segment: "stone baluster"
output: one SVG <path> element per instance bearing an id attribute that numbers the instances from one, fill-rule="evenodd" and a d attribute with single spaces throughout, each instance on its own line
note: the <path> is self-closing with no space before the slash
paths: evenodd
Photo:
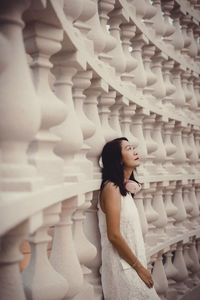
<path id="1" fill-rule="evenodd" d="M 173 204 L 172 197 L 173 194 L 176 187 L 176 185 L 175 181 L 170 181 L 169 185 L 165 187 L 164 196 L 165 208 L 168 220 L 167 223 L 166 227 L 166 231 L 169 236 L 174 236 L 175 233 L 176 235 L 176 227 L 173 225 L 174 221 L 174 216 L 177 212 L 177 207 Z"/>
<path id="2" fill-rule="evenodd" d="M 120 111 L 121 107 L 125 104 L 126 106 L 128 102 L 128 99 L 125 97 L 121 96 L 117 96 L 115 99 L 115 103 L 111 106 L 110 123 L 111 127 L 117 132 L 119 136 L 122 136 L 122 133 L 120 125 Z"/>
<path id="3" fill-rule="evenodd" d="M 73 26 L 73 22 L 75 22 L 81 14 L 83 10 L 84 5 L 84 1 L 82 0 L 64 0 L 63 3 L 63 9 L 67 19 Z"/>
<path id="4" fill-rule="evenodd" d="M 72 299 L 76 300 L 89 299 L 94 299 L 94 291 L 92 285 L 86 280 L 87 276 L 92 272 L 85 266 L 96 257 L 96 247 L 92 244 L 89 241 L 86 237 L 85 233 L 84 232 L 83 225 L 85 218 L 85 210 L 90 206 L 90 202 L 92 199 L 92 192 L 90 192 L 85 195 L 86 196 L 82 195 L 82 197 L 85 197 L 85 201 L 79 206 L 73 215 L 72 220 L 73 218 L 74 224 L 74 241 L 77 254 L 79 261 L 81 265 L 84 278 L 84 280 L 81 291 Z"/>
<path id="5" fill-rule="evenodd" d="M 189 134 L 189 141 L 188 141 L 192 149 L 192 153 L 189 156 L 190 172 L 194 174 L 198 174 L 198 171 L 196 167 L 198 162 L 199 157 L 198 156 L 198 151 L 195 144 L 194 138 L 194 134 L 195 130 L 194 131 L 193 125 Z"/>
<path id="6" fill-rule="evenodd" d="M 183 253 L 185 264 L 187 268 L 188 273 L 188 277 L 185 281 L 185 283 L 188 287 L 192 288 L 193 285 L 191 275 L 192 272 L 191 271 L 192 268 L 194 263 L 193 262 L 189 254 L 190 242 L 189 242 L 183 245 Z"/>
<path id="7" fill-rule="evenodd" d="M 50 256 L 50 261 L 53 266 L 57 272 L 61 274 L 67 281 L 69 285 L 67 293 L 64 299 L 68 299 L 78 294 L 82 287 L 83 283 L 83 276 L 79 261 L 77 256 L 73 239 L 72 234 L 72 224 L 71 217 L 74 211 L 76 210 L 78 203 L 83 201 L 76 196 L 71 198 L 67 199 L 62 202 L 62 208 L 60 216 L 60 222 L 55 226 L 54 233 L 53 244 Z"/>
<path id="8" fill-rule="evenodd" d="M 134 73 L 132 74 L 134 75 L 133 82 L 136 86 L 136 90 L 139 96 L 140 95 L 141 96 L 145 87 L 147 83 L 146 73 L 144 67 L 142 56 L 142 50 L 144 45 L 147 44 L 148 44 L 148 39 L 143 35 L 145 34 L 137 34 L 132 41 L 133 55 L 133 56 L 137 61 L 137 66 L 130 74 Z M 140 76 L 137 75 L 140 74 Z"/>
<path id="9" fill-rule="evenodd" d="M 193 265 L 191 267 L 192 274 L 191 275 L 192 279 L 192 283 L 195 285 L 199 285 L 199 279 L 197 275 L 200 269 L 200 265 L 197 251 L 196 246 L 196 237 L 194 236 L 192 237 L 190 237 L 190 241 L 189 252 L 190 257 L 193 263 Z"/>
<path id="10" fill-rule="evenodd" d="M 194 84 L 194 90 L 197 102 L 198 108 L 200 107 L 200 77 L 196 78 L 195 77 Z"/>
<path id="11" fill-rule="evenodd" d="M 188 82 L 189 76 L 190 78 L 189 72 L 182 72 L 182 88 L 184 93 L 185 99 L 184 111 L 186 115 L 190 116 L 189 105 L 190 107 L 190 102 L 192 98 L 192 94 L 188 88 Z"/>
<path id="12" fill-rule="evenodd" d="M 172 35 L 175 31 L 175 27 L 171 24 L 170 19 L 170 13 L 174 6 L 174 1 L 170 1 L 166 2 L 167 1 L 163 1 L 161 2 L 164 13 L 163 18 L 164 16 L 165 27 L 165 31 L 163 41 L 166 43 L 167 47 L 171 47 L 172 45 Z"/>
<path id="13" fill-rule="evenodd" d="M 153 21 L 152 19 L 155 15 L 157 10 L 156 7 L 151 4 L 149 0 L 145 0 L 145 6 L 146 10 L 145 12 L 144 19 L 143 23 L 147 26 L 149 32 L 151 32 L 151 31 L 153 27 Z"/>
<path id="14" fill-rule="evenodd" d="M 55 93 L 63 102 L 66 105 L 68 113 L 67 117 L 64 122 L 57 127 L 54 131 L 61 139 L 56 145 L 54 149 L 55 153 L 63 158 L 64 162 L 64 180 L 68 182 L 72 181 L 76 182 L 84 178 L 84 174 L 81 171 L 80 167 L 75 164 L 75 154 L 79 153 L 83 143 L 83 136 L 80 124 L 78 118 L 78 116 L 75 112 L 73 100 L 72 95 L 72 87 L 73 85 L 72 78 L 76 73 L 78 69 L 86 67 L 86 63 L 82 57 L 76 52 L 72 53 L 66 52 L 65 53 L 63 48 L 63 52 L 59 53 L 53 57 L 54 67 L 53 72 L 56 78 L 54 86 L 55 86 Z M 74 130 L 70 130 L 71 127 Z"/>
<path id="15" fill-rule="evenodd" d="M 184 223 L 187 228 L 191 228 L 191 225 L 189 220 L 190 214 L 193 209 L 192 204 L 189 198 L 189 189 L 190 185 L 187 184 L 183 186 L 183 196 L 184 206 L 187 214 L 187 218 Z"/>
<path id="16" fill-rule="evenodd" d="M 196 147 L 198 159 L 197 163 L 196 168 L 199 172 L 200 168 L 200 132 L 198 130 L 194 131 L 195 147 L 196 145 Z"/>
<path id="17" fill-rule="evenodd" d="M 175 31 L 172 36 L 172 41 L 176 54 L 179 54 L 182 49 L 183 49 L 184 45 L 184 41 L 182 32 L 180 24 L 180 19 L 181 15 L 180 11 L 176 10 L 173 10 L 172 12 L 173 20 L 173 24 L 175 28 Z"/>
<path id="18" fill-rule="evenodd" d="M 98 3 L 99 12 L 99 16 L 102 28 L 104 33 L 105 45 L 103 51 L 104 52 L 99 55 L 100 60 L 108 64 L 111 59 L 111 57 L 107 52 L 111 51 L 115 46 L 116 48 L 116 39 L 111 35 L 107 29 L 107 24 L 109 20 L 109 12 L 113 11 L 115 0 L 100 0 Z M 96 27 L 93 28 L 94 31 L 93 36 L 95 33 L 95 39 L 97 39 L 98 35 L 96 31 Z"/>
<path id="19" fill-rule="evenodd" d="M 188 35 L 191 41 L 191 44 L 190 44 L 188 53 L 190 57 L 194 59 L 197 55 L 198 53 L 198 49 L 197 42 L 194 37 L 194 32 L 196 24 L 195 26 L 194 23 L 191 22 L 188 27 Z"/>
<path id="20" fill-rule="evenodd" d="M 83 107 L 86 97 L 85 93 L 84 95 L 84 90 L 85 90 L 89 87 L 91 83 L 92 71 L 79 71 L 73 78 L 73 90 L 72 88 L 73 93 L 74 105 L 76 113 L 78 117 L 84 140 L 84 142 L 81 148 L 80 153 L 76 154 L 75 164 L 79 166 L 81 170 L 88 178 L 92 178 L 93 174 L 93 166 L 91 161 L 86 158 L 86 155 L 90 147 L 87 145 L 85 141 L 93 135 L 96 129 L 96 127 L 94 123 L 90 120 L 89 120 L 84 112 Z"/>
<path id="21" fill-rule="evenodd" d="M 173 60 L 169 60 L 164 62 L 163 67 L 164 75 L 163 75 L 166 91 L 166 95 L 163 100 L 164 105 L 165 103 L 165 109 L 166 107 L 169 112 L 173 112 L 174 110 L 173 100 L 174 94 L 176 90 L 176 86 L 175 84 L 171 82 L 171 71 L 174 65 L 174 61 Z"/>
<path id="22" fill-rule="evenodd" d="M 154 90 L 152 94 L 156 99 L 157 101 L 157 105 L 159 105 L 159 101 L 162 101 L 163 99 L 166 95 L 166 88 L 164 82 L 163 76 L 162 69 L 163 60 L 167 60 L 167 55 L 161 52 L 156 52 L 153 58 L 152 59 L 152 70 L 154 73 L 157 79 L 157 80 L 153 86 L 152 86 Z"/>
<path id="23" fill-rule="evenodd" d="M 197 103 L 196 95 L 194 89 L 194 83 L 195 77 L 191 72 L 191 76 L 189 77 L 188 86 L 189 89 L 192 95 L 192 97 L 190 103 L 190 109 L 192 112 L 192 119 L 195 120 L 195 119 L 198 120 L 196 115 L 197 110 L 198 106 L 198 101 Z"/>
<path id="24" fill-rule="evenodd" d="M 186 156 L 183 145 L 182 138 L 182 131 L 184 127 L 180 125 L 182 124 L 181 123 L 176 121 L 175 123 L 174 132 L 172 136 L 172 141 L 173 143 L 176 147 L 176 151 L 173 155 L 173 162 L 175 166 L 175 173 L 180 174 L 185 174 L 186 172 L 183 166 L 185 164 L 186 160 Z"/>
<path id="25" fill-rule="evenodd" d="M 171 138 L 175 123 L 175 121 L 174 120 L 170 120 L 169 122 L 164 125 L 164 143 L 167 157 L 166 158 L 164 166 L 168 173 L 172 173 L 174 172 L 173 155 L 176 151 L 177 150 L 175 145 L 172 143 Z"/>
<path id="26" fill-rule="evenodd" d="M 86 37 L 91 28 L 89 24 L 86 22 L 89 20 L 95 15 L 97 7 L 94 1 L 92 0 L 84 0 L 82 10 L 80 15 L 76 20 L 74 23 L 74 26 L 79 29 L 84 38 L 85 46 L 89 49 L 91 50 L 91 44 L 93 49 L 92 41 L 89 41 L 91 43 L 88 43 L 88 40 Z M 66 2 L 68 2 L 67 0 Z"/>
<path id="27" fill-rule="evenodd" d="M 131 43 L 130 39 L 134 39 L 136 28 L 137 27 L 131 24 L 122 24 L 121 27 L 121 31 L 122 45 L 126 61 L 126 67 L 125 72 L 121 75 L 121 79 L 125 82 L 122 84 L 126 84 L 130 87 L 131 86 L 133 92 L 135 92 L 135 86 L 133 82 L 133 80 L 134 76 L 132 72 L 137 66 L 137 61 L 131 53 L 129 49 L 130 49 Z"/>
<path id="28" fill-rule="evenodd" d="M 65 120 L 67 112 L 67 107 L 52 91 L 49 84 L 49 76 L 52 65 L 50 61 L 51 57 L 61 49 L 61 42 L 63 38 L 63 30 L 57 27 L 49 21 L 47 22 L 46 20 L 48 13 L 52 13 L 53 8 L 49 7 L 45 9 L 41 9 L 40 5 L 40 1 L 36 1 L 25 14 L 26 26 L 24 32 L 24 36 L 26 51 L 32 57 L 31 68 L 33 72 L 33 79 L 36 91 L 40 99 L 41 111 L 41 123 L 40 130 L 35 138 L 30 145 L 28 151 L 29 159 L 30 163 L 36 166 L 39 174 L 44 177 L 45 183 L 49 185 L 53 184 L 57 184 L 64 181 L 64 161 L 58 156 L 53 151 L 56 144 L 60 139 L 53 131 L 54 127 L 61 123 Z"/>
<path id="29" fill-rule="evenodd" d="M 184 46 L 182 50 L 181 51 L 181 52 L 185 57 L 189 57 L 188 56 L 189 47 L 191 43 L 191 39 L 188 34 L 187 32 L 188 26 L 188 25 L 191 21 L 191 16 L 189 15 L 183 15 L 181 18 L 182 35 L 183 37 L 184 42 Z"/>
<path id="30" fill-rule="evenodd" d="M 166 261 L 164 265 L 164 267 L 167 279 L 168 279 L 168 286 L 167 295 L 167 299 L 170 299 L 177 300 L 176 282 L 175 281 L 173 278 L 178 274 L 178 270 L 177 270 L 172 262 L 172 255 L 173 257 L 172 251 L 176 249 L 175 248 L 172 244 L 170 247 L 170 250 L 166 252 L 165 257 L 166 257 Z"/>
<path id="31" fill-rule="evenodd" d="M 135 0 L 132 2 L 134 2 L 133 4 L 135 8 L 136 12 L 136 16 L 138 20 L 141 20 L 145 15 L 147 10 L 147 6 L 146 5 L 145 0 Z"/>
<path id="32" fill-rule="evenodd" d="M 139 143 L 139 141 L 137 137 L 137 133 L 136 135 L 134 129 L 132 134 L 131 128 L 132 120 L 135 114 L 136 109 L 136 105 L 129 102 L 129 104 L 127 105 L 123 105 L 121 109 L 121 113 L 120 117 L 121 117 L 120 123 L 121 127 L 122 135 L 126 137 L 133 146 L 133 147 L 137 147 Z"/>
<path id="33" fill-rule="evenodd" d="M 110 107 L 115 103 L 116 91 L 115 91 L 112 90 L 107 93 L 103 93 L 100 95 L 100 99 L 98 104 L 100 120 L 101 120 L 102 130 L 105 140 L 108 141 L 117 137 L 118 136 L 117 132 L 113 130 L 109 123 Z"/>
<path id="34" fill-rule="evenodd" d="M 138 172 L 138 175 L 140 175 L 144 176 L 149 173 L 146 172 L 148 172 L 145 167 L 146 160 L 147 154 L 147 149 L 146 142 L 144 136 L 142 124 L 143 124 L 143 120 L 145 116 L 146 115 L 144 110 L 139 108 L 136 109 L 136 113 L 133 117 L 133 128 L 132 132 L 133 132 L 135 137 L 137 137 L 139 143 L 137 147 L 138 154 L 141 162 L 141 165 L 137 168 Z"/>
<path id="35" fill-rule="evenodd" d="M 47 254 L 47 245 L 51 238 L 47 233 L 49 226 L 55 225 L 59 220 L 59 214 L 61 211 L 61 203 L 57 203 L 45 209 L 43 215 L 43 225 L 34 233 L 29 236 L 28 240 L 30 244 L 31 250 L 31 256 L 29 264 L 27 268 L 23 272 L 23 282 L 27 300 L 31 299 L 36 300 L 43 300 L 47 298 L 51 300 L 61 300 L 66 295 L 68 288 L 68 282 L 53 268 L 48 259 Z M 62 264 L 62 261 L 59 262 Z"/>
<path id="36" fill-rule="evenodd" d="M 135 204 L 136 204 L 140 219 L 140 222 L 141 224 L 143 237 L 145 238 L 145 236 L 148 230 L 148 226 L 146 217 L 144 209 L 144 195 L 143 191 L 141 191 L 135 195 L 134 198 Z"/>
<path id="37" fill-rule="evenodd" d="M 200 211 L 200 186 L 198 182 L 197 184 L 195 184 L 196 189 L 195 187 L 196 198 L 198 203 L 199 209 Z"/>
<path id="38" fill-rule="evenodd" d="M 144 140 L 145 138 L 147 150 L 146 162 L 145 166 L 147 170 L 150 174 L 153 173 L 154 173 L 155 168 L 155 164 L 153 163 L 154 153 L 158 148 L 158 144 L 153 140 L 151 134 L 153 131 L 156 115 L 154 114 L 150 114 L 150 116 L 145 116 L 143 120 Z"/>
<path id="39" fill-rule="evenodd" d="M 25 221 L 9 231 L 5 235 L 1 236 L 0 245 L 1 243 L 0 254 L 0 263 L 1 267 L 0 274 L 0 295 L 1 299 L 8 300 L 12 299 L 21 300 L 25 300 L 26 298 L 24 292 L 23 285 L 20 274 L 19 266 L 19 262 L 22 258 L 21 254 L 19 250 L 19 246 L 22 241 L 27 234 L 29 230 L 28 221 Z"/>
<path id="40" fill-rule="evenodd" d="M 164 34 L 165 34 L 166 28 L 162 12 L 161 5 L 161 1 L 159 0 L 153 0 L 153 5 L 156 9 L 156 13 L 154 17 L 152 18 L 153 22 L 153 27 L 155 31 L 155 35 L 157 40 L 160 41 Z"/>
<path id="41" fill-rule="evenodd" d="M 200 45 L 199 40 L 200 34 L 200 30 L 199 26 L 196 26 L 194 29 L 194 38 L 196 43 L 197 49 L 197 53 L 195 58 L 194 59 L 195 62 L 198 63 L 199 66 L 200 58 Z"/>
<path id="42" fill-rule="evenodd" d="M 187 173 L 192 171 L 189 169 L 191 168 L 189 164 L 189 159 L 191 155 L 193 150 L 189 142 L 189 134 L 191 130 L 190 127 L 185 127 L 187 128 L 183 128 L 182 137 L 183 135 L 183 145 L 186 156 L 186 161 L 184 167 Z"/>
<path id="43" fill-rule="evenodd" d="M 177 269 L 178 273 L 173 276 L 173 278 L 176 282 L 176 289 L 178 293 L 178 296 L 183 295 L 184 295 L 188 288 L 185 286 L 184 282 L 188 276 L 188 272 L 186 266 L 183 255 L 183 242 L 181 241 L 177 243 L 177 246 L 175 252 L 174 261 L 173 263 L 175 268 Z"/>
<path id="44" fill-rule="evenodd" d="M 199 207 L 196 197 L 195 191 L 195 187 L 193 182 L 191 182 L 191 184 L 189 186 L 189 199 L 191 203 L 192 207 L 192 210 L 190 212 L 190 224 L 193 225 L 194 229 L 197 225 L 198 227 L 199 221 L 198 219 L 199 215 Z"/>
<path id="45" fill-rule="evenodd" d="M 163 237 L 164 239 L 166 235 L 165 227 L 167 224 L 167 217 L 166 210 L 164 204 L 163 193 L 163 189 L 165 184 L 162 182 L 158 182 L 156 188 L 156 189 L 153 200 L 153 206 L 154 210 L 158 213 L 158 218 L 153 222 L 152 223 L 155 227 L 156 225 L 155 233 L 156 231 L 157 235 L 159 241 L 163 241 Z"/>
<path id="46" fill-rule="evenodd" d="M 158 116 L 157 115 L 156 120 L 154 126 L 154 130 L 152 136 L 153 140 L 157 143 L 158 147 L 156 151 L 154 152 L 154 156 L 153 163 L 156 164 L 156 174 L 167 174 L 166 168 L 165 170 L 163 167 L 163 165 L 165 161 L 166 157 L 166 152 L 165 147 L 163 141 L 162 134 L 162 130 L 163 124 L 162 117 Z"/>
<path id="47" fill-rule="evenodd" d="M 200 238 L 198 238 L 197 241 L 197 252 L 199 261 L 200 263 Z"/>
<path id="48" fill-rule="evenodd" d="M 155 98 L 152 94 L 154 90 L 152 86 L 156 81 L 157 80 L 156 75 L 152 72 L 151 67 L 151 59 L 155 53 L 155 46 L 151 45 L 147 45 L 143 47 L 142 55 L 143 55 L 144 66 L 146 74 L 146 78 L 147 80 L 146 85 L 144 88 L 143 93 L 146 100 L 147 98 L 147 101 L 153 104 L 154 102 L 155 104 Z"/>
<path id="49" fill-rule="evenodd" d="M 87 157 L 92 161 L 94 170 L 93 172 L 94 178 L 101 178 L 100 170 L 98 160 L 98 158 L 100 154 L 102 148 L 105 143 L 105 139 L 102 130 L 100 119 L 98 112 L 98 98 L 101 93 L 109 92 L 108 91 L 108 86 L 103 79 L 96 78 L 92 78 L 91 84 L 90 88 L 85 91 L 85 93 L 87 97 L 84 104 L 84 110 L 87 117 L 95 124 L 96 128 L 95 133 L 85 141 L 88 146 L 90 146 L 90 148 L 88 152 L 87 153 Z"/>
<path id="50" fill-rule="evenodd" d="M 173 95 L 173 104 L 174 104 L 178 115 L 182 116 L 183 112 L 183 108 L 185 107 L 185 97 L 183 89 L 181 83 L 181 74 L 182 72 L 181 65 L 178 65 L 177 67 L 176 65 L 172 71 L 173 75 L 173 81 L 176 87 L 175 93 Z"/>
<path id="51" fill-rule="evenodd" d="M 102 291 L 101 282 L 99 274 L 99 269 L 101 265 L 101 251 L 100 238 L 100 234 L 98 225 L 97 210 L 97 205 L 99 197 L 99 191 L 94 191 L 93 194 L 93 198 L 91 202 L 91 206 L 85 211 L 86 218 L 84 222 L 84 229 L 83 227 L 86 236 L 90 243 L 91 242 L 96 247 L 97 251 L 95 258 L 86 263 L 86 265 L 92 272 L 87 275 L 86 277 L 90 284 L 92 284 L 94 288 L 95 295 L 95 299 L 102 299 Z"/>
<path id="52" fill-rule="evenodd" d="M 161 249 L 157 255 L 157 257 L 154 266 L 152 274 L 152 276 L 155 281 L 155 287 L 156 291 L 160 297 L 160 298 L 164 300 L 167 292 L 168 287 L 168 283 L 165 271 L 163 264 L 162 257 L 163 252 Z"/>
<path id="53" fill-rule="evenodd" d="M 22 30 L 24 24 L 21 18 L 22 14 L 27 8 L 30 2 L 21 0 L 16 3 L 9 1 L 2 1 L 0 14 L 1 24 L 1 32 L 0 36 L 1 42 L 1 51 L 2 55 L 0 61 L 1 69 L 3 73 L 0 79 L 0 83 L 2 96 L 1 103 L 0 116 L 1 163 L 1 191 L 27 191 L 27 192 L 38 188 L 40 184 L 40 180 L 36 176 L 36 169 L 28 163 L 27 150 L 29 143 L 35 136 L 39 129 L 41 120 L 39 99 L 36 94 L 32 83 L 30 73 L 28 67 L 23 43 Z M 15 49 L 15 55 L 13 55 L 13 49 Z"/>
<path id="54" fill-rule="evenodd" d="M 173 195 L 173 202 L 177 209 L 177 211 L 175 215 L 173 215 L 173 217 L 175 220 L 175 224 L 174 224 L 176 227 L 178 232 L 182 233 L 185 229 L 185 227 L 183 227 L 183 224 L 187 217 L 186 211 L 185 208 L 183 201 L 182 192 L 182 185 L 181 181 L 177 181 L 176 184 L 176 188 Z"/>
<path id="55" fill-rule="evenodd" d="M 87 35 L 87 38 L 91 40 L 93 44 L 94 52 L 97 56 L 102 57 L 100 56 L 104 57 L 104 50 L 106 47 L 106 40 L 107 36 L 102 26 L 101 26 L 98 9 L 98 1 L 93 1 L 93 5 L 95 5 L 95 12 L 90 19 L 87 20 L 87 24 L 90 28 L 90 30 Z M 113 4 L 111 7 L 112 10 L 113 6 Z"/>
<path id="56" fill-rule="evenodd" d="M 154 210 L 153 205 L 152 207 L 153 194 L 155 191 L 156 183 L 151 183 L 149 188 L 145 190 L 144 191 L 144 207 L 146 218 L 148 225 L 148 230 L 145 237 L 145 242 L 150 246 L 156 245 L 155 244 L 157 240 L 156 234 L 154 233 L 155 227 L 152 223 L 158 219 L 159 217 L 158 212 Z"/>
<path id="57" fill-rule="evenodd" d="M 121 28 L 120 30 L 120 25 L 127 22 L 128 21 L 128 17 L 125 13 L 125 11 L 120 8 L 115 8 L 110 14 L 110 21 L 109 19 L 110 31 L 111 35 L 116 39 L 116 46 L 108 53 L 111 57 L 110 64 L 115 70 L 117 76 L 120 77 L 123 72 L 125 72 L 126 68 L 126 58 L 123 49 L 120 36 Z"/>

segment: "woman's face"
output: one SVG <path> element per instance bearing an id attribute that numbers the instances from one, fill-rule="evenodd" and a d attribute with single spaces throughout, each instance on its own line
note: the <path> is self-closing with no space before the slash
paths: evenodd
<path id="1" fill-rule="evenodd" d="M 138 154 L 134 149 L 132 145 L 131 145 L 129 141 L 123 140 L 122 139 L 121 146 L 122 162 L 124 167 L 133 169 L 139 166 L 140 165 L 139 160 Z"/>

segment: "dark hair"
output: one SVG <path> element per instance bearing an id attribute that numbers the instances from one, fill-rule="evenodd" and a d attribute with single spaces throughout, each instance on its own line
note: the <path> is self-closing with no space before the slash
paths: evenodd
<path id="1" fill-rule="evenodd" d="M 104 147 L 103 148 L 101 155 L 103 167 L 102 170 L 102 181 L 101 185 L 100 190 L 102 190 L 106 181 L 110 181 L 114 183 L 115 185 L 119 187 L 121 195 L 126 197 L 127 191 L 124 184 L 124 172 L 122 163 L 121 144 L 123 140 L 127 141 L 129 140 L 125 137 L 121 137 L 110 141 L 106 143 Z M 133 171 L 129 179 L 138 182 L 134 177 Z"/>

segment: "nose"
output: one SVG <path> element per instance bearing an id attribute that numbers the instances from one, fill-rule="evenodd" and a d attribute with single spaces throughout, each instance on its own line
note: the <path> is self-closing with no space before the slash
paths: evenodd
<path id="1" fill-rule="evenodd" d="M 135 155 L 139 154 L 135 151 L 134 154 Z"/>

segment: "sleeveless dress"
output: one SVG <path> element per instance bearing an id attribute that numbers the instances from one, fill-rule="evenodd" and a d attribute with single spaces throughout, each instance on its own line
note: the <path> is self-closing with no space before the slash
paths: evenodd
<path id="1" fill-rule="evenodd" d="M 102 286 L 105 300 L 160 300 L 154 288 L 149 289 L 141 279 L 137 273 L 124 259 L 120 257 L 117 251 L 108 239 L 107 234 L 106 218 L 104 213 L 101 209 L 99 202 L 98 205 L 98 213 L 99 227 L 101 236 L 102 260 L 102 264 L 100 269 Z M 125 196 L 121 196 L 120 228 L 121 233 L 122 235 L 133 252 L 146 269 L 147 266 L 146 257 L 142 232 L 138 212 L 134 201 L 130 193 Z"/>

